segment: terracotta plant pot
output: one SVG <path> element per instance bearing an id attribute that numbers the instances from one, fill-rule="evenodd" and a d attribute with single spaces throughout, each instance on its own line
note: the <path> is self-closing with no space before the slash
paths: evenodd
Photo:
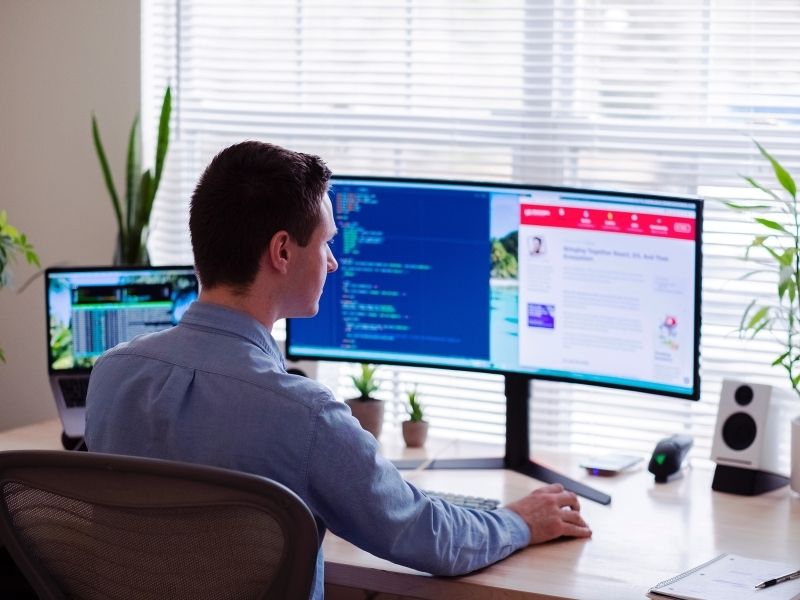
<path id="1" fill-rule="evenodd" d="M 362 428 L 370 433 L 378 440 L 382 429 L 384 413 L 384 402 L 380 400 L 372 398 L 359 398 L 346 399 L 345 403 L 351 408 L 352 415 L 360 422 Z"/>
<path id="2" fill-rule="evenodd" d="M 402 424 L 402 432 L 405 443 L 409 447 L 423 447 L 426 441 L 428 430 L 428 421 L 404 421 Z"/>

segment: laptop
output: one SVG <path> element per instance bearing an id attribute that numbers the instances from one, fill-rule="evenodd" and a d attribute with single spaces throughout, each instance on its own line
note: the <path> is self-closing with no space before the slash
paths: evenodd
<path id="1" fill-rule="evenodd" d="M 140 335 L 162 330 L 176 325 L 190 304 L 198 297 L 199 284 L 192 266 L 132 267 L 92 267 L 50 268 L 45 271 L 45 294 L 48 373 L 65 436 L 78 439 L 84 436 L 86 393 L 93 364 L 104 351 Z"/>

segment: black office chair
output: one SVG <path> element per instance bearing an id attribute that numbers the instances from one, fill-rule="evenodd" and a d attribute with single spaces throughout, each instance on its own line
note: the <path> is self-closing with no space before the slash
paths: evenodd
<path id="1" fill-rule="evenodd" d="M 263 477 L 211 467 L 143 458 L 94 453 L 55 451 L 0 451 L 0 538 L 41 599 L 176 599 L 309 598 L 319 545 L 315 520 L 301 499 L 286 487 Z"/>

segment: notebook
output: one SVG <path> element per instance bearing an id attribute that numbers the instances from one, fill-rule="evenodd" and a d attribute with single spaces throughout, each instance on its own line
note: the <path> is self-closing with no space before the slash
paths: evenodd
<path id="1" fill-rule="evenodd" d="M 785 582 L 762 589 L 755 589 L 756 584 L 788 574 L 800 568 L 797 564 L 760 560 L 732 554 L 722 554 L 709 561 L 659 584 L 650 589 L 651 598 L 667 597 L 688 600 L 800 600 L 800 579 Z"/>
<path id="2" fill-rule="evenodd" d="M 190 303 L 198 297 L 199 285 L 192 266 L 138 267 L 119 267 L 92 267 L 50 268 L 45 271 L 45 293 L 48 372 L 51 386 L 65 435 L 74 438 L 82 438 L 84 433 L 86 392 L 93 363 L 105 350 L 139 335 L 169 328 L 177 323 Z"/>

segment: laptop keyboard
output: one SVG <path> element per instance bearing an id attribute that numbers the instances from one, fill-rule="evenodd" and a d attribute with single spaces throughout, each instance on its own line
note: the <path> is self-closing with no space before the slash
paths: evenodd
<path id="1" fill-rule="evenodd" d="M 439 498 L 448 502 L 465 508 L 469 508 L 485 510 L 492 510 L 496 508 L 500 505 L 500 501 L 495 499 L 444 492 L 426 490 L 422 490 L 427 496 Z"/>
<path id="2" fill-rule="evenodd" d="M 59 386 L 61 390 L 65 403 L 67 407 L 81 407 L 85 406 L 89 381 L 89 377 L 79 377 L 63 378 L 58 379 Z"/>

